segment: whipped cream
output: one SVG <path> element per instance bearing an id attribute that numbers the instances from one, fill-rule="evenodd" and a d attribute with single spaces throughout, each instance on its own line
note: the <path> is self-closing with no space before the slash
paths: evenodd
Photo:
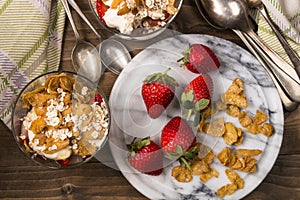
<path id="1" fill-rule="evenodd" d="M 117 14 L 118 10 L 114 9 L 108 9 L 103 18 L 108 26 L 111 28 L 114 28 L 120 31 L 121 33 L 130 34 L 133 30 L 134 15 L 132 13 L 128 13 L 123 15 L 119 15 Z"/>
<path id="2" fill-rule="evenodd" d="M 95 5 L 97 1 L 102 1 L 105 5 L 109 7 L 105 13 L 103 19 L 108 27 L 119 30 L 122 34 L 131 34 L 134 30 L 139 28 L 143 29 L 143 32 L 151 32 L 163 26 L 167 23 L 164 21 L 166 17 L 165 12 L 172 15 L 176 13 L 178 9 L 169 4 L 174 1 L 164 0 L 146 0 L 143 2 L 139 2 L 139 5 L 136 5 L 136 0 L 124 0 L 116 6 L 115 0 L 93 0 L 93 4 Z M 152 20 L 159 21 L 156 23 L 148 23 Z M 124 7 L 126 8 L 127 11 L 124 11 Z"/>

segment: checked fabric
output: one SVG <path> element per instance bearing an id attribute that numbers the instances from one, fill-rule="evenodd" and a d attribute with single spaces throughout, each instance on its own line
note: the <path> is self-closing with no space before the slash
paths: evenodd
<path id="1" fill-rule="evenodd" d="M 58 70 L 61 56 L 62 41 L 65 19 L 65 12 L 60 1 L 54 0 L 0 0 L 0 118 L 10 129 L 11 113 L 14 102 L 19 93 L 28 82 L 37 76 L 46 72 Z"/>

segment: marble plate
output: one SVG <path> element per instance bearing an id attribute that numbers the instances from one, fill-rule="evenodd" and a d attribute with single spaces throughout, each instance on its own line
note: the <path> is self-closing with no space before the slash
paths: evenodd
<path id="1" fill-rule="evenodd" d="M 245 182 L 245 187 L 229 196 L 225 196 L 225 199 L 239 199 L 248 194 L 259 185 L 271 169 L 277 157 L 281 145 L 283 133 L 283 112 L 280 99 L 272 82 L 264 70 L 252 55 L 235 44 L 220 38 L 204 35 L 192 35 L 180 35 L 160 41 L 150 46 L 137 55 L 119 76 L 112 90 L 109 101 L 112 114 L 112 123 L 109 143 L 114 159 L 120 170 L 126 178 L 137 190 L 150 199 L 218 199 L 215 193 L 218 188 L 230 182 L 224 173 L 225 167 L 215 158 L 212 166 L 220 172 L 219 178 L 212 178 L 206 184 L 201 183 L 198 176 L 194 176 L 192 182 L 186 183 L 178 183 L 171 175 L 172 166 L 178 165 L 178 161 L 174 163 L 166 161 L 164 171 L 160 176 L 155 177 L 139 173 L 128 164 L 127 159 L 128 153 L 126 149 L 126 144 L 130 143 L 135 136 L 141 138 L 149 136 L 158 143 L 162 128 L 173 116 L 181 115 L 181 108 L 178 100 L 182 91 L 188 82 L 192 80 L 196 75 L 180 67 L 177 61 L 181 56 L 181 52 L 187 48 L 188 44 L 201 43 L 210 47 L 219 58 L 221 65 L 219 71 L 210 73 L 213 78 L 215 88 L 213 101 L 217 100 L 232 82 L 235 77 L 239 77 L 244 81 L 246 94 L 249 106 L 246 110 L 251 116 L 255 114 L 257 108 L 269 114 L 268 121 L 274 125 L 275 133 L 269 138 L 261 134 L 255 135 L 244 132 L 244 142 L 237 148 L 259 149 L 264 150 L 262 154 L 256 157 L 258 161 L 257 173 L 249 174 L 237 171 Z M 140 93 L 143 79 L 151 73 L 164 71 L 167 67 L 171 68 L 170 74 L 179 82 L 180 86 L 176 91 L 175 99 L 162 116 L 155 120 L 148 118 Z M 222 138 L 216 138 L 198 133 L 198 140 L 211 147 L 216 155 L 226 146 Z M 238 121 L 223 113 L 225 120 L 233 122 L 236 126 L 240 127 Z"/>

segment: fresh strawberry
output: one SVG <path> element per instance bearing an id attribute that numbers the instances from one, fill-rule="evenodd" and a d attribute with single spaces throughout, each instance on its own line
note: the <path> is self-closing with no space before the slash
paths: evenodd
<path id="1" fill-rule="evenodd" d="M 194 119 L 194 125 L 196 126 L 200 119 L 200 112 L 209 106 L 211 101 L 211 97 L 213 93 L 213 82 L 211 78 L 208 74 L 201 74 L 190 82 L 186 87 L 183 92 L 181 96 L 181 102 L 184 109 L 188 111 L 187 116 L 187 120 L 189 120 L 191 116 L 191 115 L 194 111 L 195 116 Z"/>
<path id="2" fill-rule="evenodd" d="M 58 160 L 57 162 L 63 167 L 65 167 L 69 165 L 69 160 L 67 159 L 63 160 Z"/>
<path id="3" fill-rule="evenodd" d="M 101 104 L 103 100 L 101 95 L 99 94 L 95 94 L 95 103 L 96 101 L 99 106 Z"/>
<path id="4" fill-rule="evenodd" d="M 163 151 L 167 154 L 173 154 L 179 153 L 178 157 L 180 157 L 182 153 L 187 151 L 191 148 L 190 147 L 194 146 L 196 142 L 196 138 L 194 133 L 192 129 L 189 125 L 186 120 L 178 116 L 172 118 L 164 127 L 161 134 L 161 144 Z"/>
<path id="5" fill-rule="evenodd" d="M 201 74 L 190 82 L 186 87 L 183 93 L 185 94 L 189 94 L 187 93 L 191 92 L 193 93 L 193 97 L 192 101 L 194 104 L 198 101 L 202 99 L 206 99 L 211 100 L 211 96 L 213 92 L 213 82 L 211 78 L 208 74 Z"/>
<path id="6" fill-rule="evenodd" d="M 105 22 L 103 18 L 103 17 L 105 14 L 105 12 L 110 8 L 104 4 L 103 1 L 104 0 L 97 0 L 96 5 L 96 10 L 98 15 L 101 20 L 105 23 Z"/>
<path id="7" fill-rule="evenodd" d="M 163 154 L 158 144 L 157 144 L 153 141 L 147 138 L 140 141 L 134 143 L 127 146 L 130 152 L 130 157 L 129 155 L 128 160 L 132 167 L 143 173 L 150 175 L 157 176 L 161 174 L 163 170 Z"/>
<path id="8" fill-rule="evenodd" d="M 189 70 L 194 73 L 206 73 L 218 69 L 220 65 L 220 63 L 218 59 L 212 50 L 208 47 L 202 44 L 193 44 L 188 47 L 186 51 L 182 52 L 183 56 L 182 58 L 177 61 L 183 61 L 183 65 L 181 66 L 184 66 Z"/>
<path id="9" fill-rule="evenodd" d="M 92 104 L 96 102 L 97 102 L 97 105 L 100 105 L 102 103 L 103 99 L 101 95 L 99 94 L 95 94 L 93 98 L 90 99 L 89 103 Z"/>
<path id="10" fill-rule="evenodd" d="M 175 89 L 178 84 L 174 78 L 166 74 L 170 70 L 170 68 L 165 71 L 166 72 L 161 73 L 157 73 L 147 76 L 143 83 L 142 89 L 141 91 L 144 102 L 147 109 L 147 111 L 150 117 L 154 119 L 160 116 L 162 113 L 167 107 L 171 102 L 173 100 L 174 96 Z"/>

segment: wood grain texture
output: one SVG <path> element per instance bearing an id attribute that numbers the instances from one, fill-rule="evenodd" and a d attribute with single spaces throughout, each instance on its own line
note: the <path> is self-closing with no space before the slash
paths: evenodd
<path id="1" fill-rule="evenodd" d="M 93 159 L 87 163 L 75 169 L 61 170 L 53 170 L 37 166 L 24 156 L 17 146 L 11 133 L 7 127 L 1 121 L 0 129 L 0 199 L 14 199 L 31 200 L 35 199 L 44 200 L 77 199 L 81 200 L 98 199 L 141 200 L 146 198 L 131 186 L 118 170 L 115 170 L 102 164 L 98 160 Z M 285 122 L 284 137 L 280 154 L 274 166 L 263 182 L 250 194 L 243 199 L 250 200 L 255 200 L 259 199 L 264 200 L 295 200 L 300 199 L 300 107 L 294 112 L 285 115 Z M 193 1 L 184 0 L 184 4 L 178 16 L 171 27 L 184 33 L 197 33 L 213 35 L 232 41 L 244 48 L 245 47 L 238 37 L 230 30 L 217 30 L 208 25 L 199 14 Z M 75 38 L 70 25 L 67 20 L 65 29 L 62 59 L 61 65 L 64 70 L 73 71 L 70 55 L 75 42 Z M 79 18 L 77 14 L 72 10 L 73 15 L 78 29 L 81 36 L 96 45 L 100 42 L 84 22 Z M 77 1 L 80 7 L 104 38 L 111 35 L 104 30 L 99 26 L 95 16 L 94 18 L 87 1 Z M 106 71 L 99 84 L 108 98 L 112 88 L 118 76 Z"/>

